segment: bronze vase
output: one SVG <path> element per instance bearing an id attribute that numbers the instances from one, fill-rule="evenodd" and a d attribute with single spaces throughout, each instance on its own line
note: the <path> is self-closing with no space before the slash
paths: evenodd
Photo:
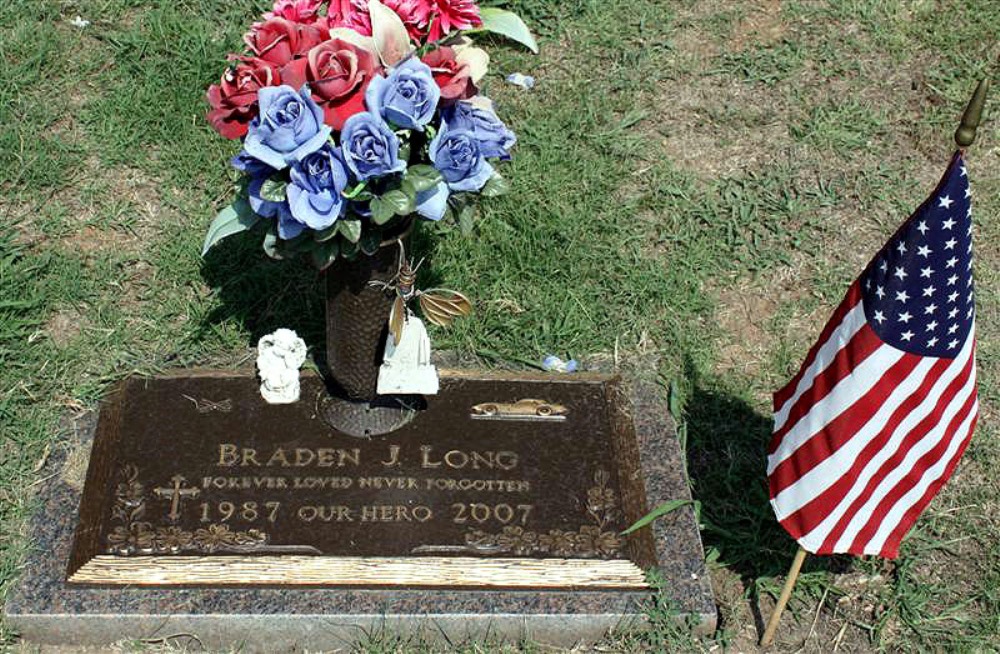
<path id="1" fill-rule="evenodd" d="M 373 402 L 377 396 L 377 381 L 388 334 L 388 320 L 395 295 L 385 286 L 396 278 L 400 265 L 400 258 L 408 250 L 415 222 L 411 216 L 385 232 L 377 250 L 371 256 L 360 253 L 352 260 L 339 258 L 325 271 L 326 299 L 326 336 L 327 368 L 337 396 L 355 402 Z"/>
<path id="2" fill-rule="evenodd" d="M 329 374 L 343 397 L 355 401 L 371 401 L 375 399 L 378 374 L 388 334 L 388 320 L 394 296 L 377 283 L 389 283 L 399 269 L 400 248 L 394 240 L 369 256 L 361 254 L 353 261 L 339 259 L 326 270 L 326 349 Z"/>

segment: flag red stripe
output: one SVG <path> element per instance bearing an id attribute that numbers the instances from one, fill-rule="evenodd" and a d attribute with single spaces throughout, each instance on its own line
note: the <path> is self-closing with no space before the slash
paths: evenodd
<path id="1" fill-rule="evenodd" d="M 777 411 L 793 396 L 800 381 L 805 373 L 815 360 L 818 352 L 829 339 L 834 331 L 839 327 L 844 318 L 862 299 L 859 281 L 855 281 L 848 290 L 844 299 L 834 311 L 816 342 L 808 353 L 797 374 L 782 388 L 773 394 L 773 410 Z"/>
<path id="2" fill-rule="evenodd" d="M 782 522 L 796 539 L 815 529 L 846 496 L 864 468 L 887 443 L 901 422 L 924 400 L 942 372 L 949 366 L 951 360 L 939 360 L 928 372 L 921 386 L 901 403 L 891 415 L 882 429 L 857 456 L 852 467 L 844 472 L 837 481 L 797 511 L 787 516 Z M 907 356 L 898 365 L 909 359 L 919 361 L 919 357 Z M 959 389 L 965 382 L 961 379 L 956 379 Z M 843 519 L 849 520 L 851 515 L 850 509 Z M 939 404 L 930 415 L 941 409 Z"/>
<path id="3" fill-rule="evenodd" d="M 854 404 L 801 445 L 791 456 L 780 463 L 772 472 L 770 478 L 771 498 L 776 497 L 781 491 L 790 486 L 856 436 L 858 429 L 866 423 L 870 417 L 877 413 L 899 383 L 909 376 L 920 361 L 922 357 L 908 354 L 899 359 L 869 391 Z M 879 436 L 885 434 L 885 439 L 898 422 L 923 399 L 928 389 L 932 386 L 938 373 L 949 366 L 949 361 L 941 360 L 929 371 L 921 387 L 902 404 L 891 416 L 888 423 Z M 864 460 L 864 452 L 858 459 Z M 865 453 L 871 451 L 866 447 Z"/>
<path id="4" fill-rule="evenodd" d="M 852 553 L 862 553 L 866 543 L 871 540 L 896 502 L 919 483 L 925 472 L 944 455 L 958 427 L 969 415 L 978 400 L 974 391 L 950 422 L 938 443 L 917 460 L 910 471 L 897 483 L 890 490 L 874 509 L 865 525 L 858 533 L 848 550 Z M 887 471 L 884 465 L 883 471 L 888 472 L 898 467 L 906 453 L 902 449 L 893 456 L 898 458 Z M 908 451 L 918 439 L 907 444 L 906 451 Z"/>
<path id="5" fill-rule="evenodd" d="M 932 411 L 906 434 L 896 450 L 880 467 L 867 483 L 861 493 L 852 503 L 828 535 L 816 553 L 833 553 L 833 548 L 850 523 L 872 495 L 883 480 L 899 463 L 916 443 L 937 425 L 943 412 L 954 396 L 968 381 L 975 364 L 975 359 L 971 355 L 963 370 L 941 394 L 938 401 Z M 871 459 L 864 459 L 867 463 Z"/>
<path id="6" fill-rule="evenodd" d="M 900 522 L 893 530 L 887 539 L 881 555 L 890 558 L 897 558 L 899 551 L 899 547 L 903 537 L 919 516 L 952 475 L 954 470 L 970 442 L 978 419 L 978 414 L 972 420 L 967 433 L 942 475 L 931 484 L 923 496 L 904 515 Z"/>
<path id="7" fill-rule="evenodd" d="M 808 414 L 815 404 L 821 400 L 871 354 L 884 344 L 871 327 L 866 323 L 854 336 L 849 343 L 838 352 L 827 368 L 815 377 L 811 388 L 797 399 L 783 425 L 775 431 L 769 447 L 768 454 L 773 454 L 778 448 L 783 438 L 796 424 L 801 418 Z"/>

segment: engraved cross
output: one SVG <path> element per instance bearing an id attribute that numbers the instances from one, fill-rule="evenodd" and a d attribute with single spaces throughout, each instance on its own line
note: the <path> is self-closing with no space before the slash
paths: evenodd
<path id="1" fill-rule="evenodd" d="M 182 475 L 178 474 L 171 478 L 173 486 L 169 488 L 157 488 L 152 491 L 157 497 L 164 498 L 170 497 L 171 501 L 171 509 L 168 517 L 173 521 L 180 519 L 180 501 L 183 499 L 194 499 L 199 495 L 200 491 L 196 488 L 182 488 L 186 480 Z"/>

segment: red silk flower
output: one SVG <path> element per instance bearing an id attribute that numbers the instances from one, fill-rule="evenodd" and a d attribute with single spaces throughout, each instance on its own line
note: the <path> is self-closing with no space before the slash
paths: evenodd
<path id="1" fill-rule="evenodd" d="M 283 18 L 272 18 L 260 23 L 255 24 L 245 38 L 246 44 L 256 56 L 278 66 L 284 66 L 296 57 L 304 55 L 323 40 L 323 34 L 317 26 L 294 23 Z"/>
<path id="2" fill-rule="evenodd" d="M 373 76 L 381 70 L 376 53 L 335 37 L 311 49 L 306 58 L 296 60 L 282 69 L 282 82 L 299 89 L 303 83 L 308 83 L 313 98 L 324 111 L 324 122 L 339 131 L 348 117 L 365 110 L 364 99 L 365 91 Z"/>
<path id="3" fill-rule="evenodd" d="M 442 101 L 449 102 L 473 97 L 478 91 L 471 76 L 470 66 L 466 63 L 459 63 L 456 59 L 455 51 L 450 47 L 443 46 L 432 51 L 423 57 L 422 61 L 430 67 L 435 81 L 440 88 Z"/>
<path id="4" fill-rule="evenodd" d="M 280 84 L 281 80 L 278 70 L 272 63 L 258 58 L 232 56 L 232 60 L 237 63 L 226 71 L 219 84 L 210 86 L 207 92 L 207 98 L 212 108 L 208 114 L 208 119 L 214 129 L 224 137 L 230 139 L 240 138 L 246 134 L 250 122 L 257 114 L 257 95 L 260 88 Z"/>

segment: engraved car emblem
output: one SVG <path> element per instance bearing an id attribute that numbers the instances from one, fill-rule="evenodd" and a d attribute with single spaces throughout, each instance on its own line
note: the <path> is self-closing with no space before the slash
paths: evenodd
<path id="1" fill-rule="evenodd" d="M 476 419 L 538 421 L 560 421 L 565 420 L 569 410 L 563 405 L 537 399 L 526 398 L 510 403 L 487 402 L 474 405 L 471 409 L 470 417 Z"/>

